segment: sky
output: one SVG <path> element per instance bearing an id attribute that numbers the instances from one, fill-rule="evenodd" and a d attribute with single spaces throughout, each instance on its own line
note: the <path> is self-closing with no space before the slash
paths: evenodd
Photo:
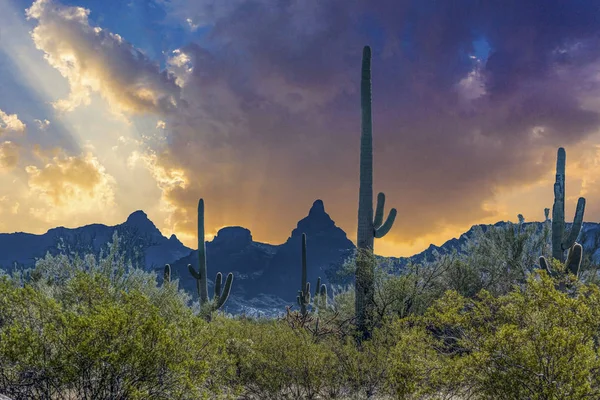
<path id="1" fill-rule="evenodd" d="M 282 244 L 316 199 L 322 199 L 331 218 L 355 241 L 357 218 L 360 127 L 360 65 L 363 45 L 373 47 L 374 190 L 386 192 L 386 206 L 399 211 L 391 233 L 375 242 L 375 252 L 389 256 L 408 256 L 457 236 L 474 224 L 516 219 L 519 212 L 529 221 L 543 220 L 544 208 L 552 208 L 557 147 L 567 150 L 566 216 L 572 220 L 579 195 L 588 199 L 584 221 L 600 222 L 600 3 L 596 0 L 450 0 L 35 0 L 0 0 L 0 231 L 42 233 L 56 226 L 76 227 L 93 223 L 120 224 L 134 211 L 142 209 L 166 236 L 174 233 L 189 247 L 196 248 L 196 209 L 199 197 L 205 200 L 208 238 L 223 226 L 242 226 L 251 230 L 255 241 Z"/>

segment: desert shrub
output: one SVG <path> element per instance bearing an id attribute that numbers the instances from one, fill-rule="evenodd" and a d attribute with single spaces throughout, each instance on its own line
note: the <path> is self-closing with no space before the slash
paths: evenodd
<path id="1" fill-rule="evenodd" d="M 523 289 L 515 290 L 505 296 L 494 297 L 488 292 L 481 292 L 477 298 L 469 300 L 453 292 L 449 293 L 428 312 L 425 320 L 429 330 L 445 344 L 440 349 L 452 360 L 447 375 L 454 380 L 446 382 L 447 388 L 478 399 L 573 399 L 596 398 L 600 395 L 599 376 L 598 338 L 600 310 L 600 292 L 597 287 L 590 285 L 580 287 L 577 296 L 570 296 L 556 289 L 555 284 L 543 271 L 537 276 L 531 276 Z"/>
<path id="2" fill-rule="evenodd" d="M 107 295 L 101 278 L 78 273 L 69 283 L 67 291 L 78 294 L 62 302 L 31 286 L 19 287 L 3 285 L 2 326 L 0 330 L 0 390 L 16 398 L 79 398 L 112 399 L 117 398 L 140 399 L 197 398 L 201 393 L 199 389 L 208 372 L 199 347 L 193 345 L 191 331 L 201 323 L 198 318 L 189 318 L 187 324 L 170 322 L 160 316 L 159 308 L 152 304 L 146 295 L 135 290 L 123 292 L 117 297 Z"/>
<path id="3" fill-rule="evenodd" d="M 511 291 L 515 285 L 524 285 L 529 275 L 536 267 L 539 256 L 547 253 L 549 233 L 546 227 L 539 231 L 535 225 L 515 224 L 509 223 L 504 226 L 490 226 L 484 231 L 479 227 L 477 227 L 472 238 L 466 242 L 460 258 L 461 262 L 454 265 L 442 279 L 449 284 L 448 289 L 472 296 L 481 290 L 485 290 L 496 296 L 502 295 Z M 467 279 L 464 286 L 456 278 Z"/>
<path id="4" fill-rule="evenodd" d="M 335 369 L 334 355 L 325 343 L 317 343 L 309 332 L 303 329 L 293 329 L 283 321 L 231 321 L 221 321 L 227 325 L 227 333 L 226 348 L 235 368 L 234 382 L 241 387 L 245 397 L 260 399 L 315 399 L 325 388 L 331 368 Z"/>
<path id="5" fill-rule="evenodd" d="M 444 388 L 445 376 L 449 369 L 444 367 L 447 362 L 443 355 L 436 350 L 439 343 L 439 339 L 430 334 L 423 326 L 414 323 L 409 319 L 397 319 L 391 323 L 387 329 L 386 335 L 391 345 L 387 354 L 386 365 L 388 369 L 384 385 L 385 392 L 397 399 L 417 399 L 437 394 Z"/>
<path id="6" fill-rule="evenodd" d="M 227 359 L 223 359 L 224 339 L 220 332 L 200 319 L 188 305 L 189 296 L 178 290 L 176 281 L 158 287 L 156 274 L 132 268 L 119 253 L 116 244 L 108 254 L 97 259 L 93 256 L 75 257 L 46 255 L 31 271 L 17 271 L 12 277 L 2 276 L 0 290 L 0 392 L 19 398 L 169 399 L 195 399 L 208 396 L 227 395 L 229 390 L 222 390 L 221 382 L 227 370 Z"/>

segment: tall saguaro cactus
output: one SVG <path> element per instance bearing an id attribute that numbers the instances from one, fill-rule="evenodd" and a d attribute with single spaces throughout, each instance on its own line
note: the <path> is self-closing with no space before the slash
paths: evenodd
<path id="1" fill-rule="evenodd" d="M 310 284 L 307 280 L 307 273 L 306 250 L 306 234 L 303 233 L 301 238 L 302 242 L 302 261 L 301 284 L 301 288 L 298 292 L 297 300 L 300 307 L 301 314 L 304 315 L 308 312 L 306 308 L 310 303 Z"/>
<path id="2" fill-rule="evenodd" d="M 582 227 L 585 207 L 585 198 L 581 197 L 578 200 L 575 216 L 570 232 L 566 232 L 565 223 L 565 173 L 566 155 L 565 148 L 558 148 L 556 172 L 556 180 L 554 186 L 554 202 L 552 212 L 552 257 L 558 260 L 562 263 L 565 262 L 564 252 L 573 247 Z"/>
<path id="3" fill-rule="evenodd" d="M 202 306 L 212 301 L 212 310 L 214 311 L 222 307 L 228 298 L 230 293 L 233 278 L 233 274 L 229 273 L 226 279 L 224 288 L 222 290 L 222 275 L 220 272 L 216 275 L 214 291 L 214 297 L 211 301 L 208 297 L 208 283 L 207 274 L 206 251 L 205 243 L 204 220 L 204 201 L 200 198 L 198 206 L 198 246 L 199 268 L 197 272 L 189 263 L 188 268 L 191 274 L 197 281 L 197 286 L 200 304 Z"/>
<path id="4" fill-rule="evenodd" d="M 307 267 L 306 234 L 302 233 L 302 261 L 301 284 L 301 290 L 298 291 L 297 301 L 302 315 L 307 315 L 307 306 L 311 304 L 310 282 L 307 282 Z M 319 276 L 315 290 L 315 306 L 326 306 L 327 302 L 327 292 L 326 285 L 321 283 L 321 279 Z"/>
<path id="5" fill-rule="evenodd" d="M 373 251 L 374 239 L 383 237 L 388 233 L 394 222 L 396 215 L 396 210 L 392 208 L 384 224 L 384 212 L 385 196 L 382 192 L 378 194 L 375 218 L 373 218 L 373 156 L 372 133 L 371 62 L 371 49 L 368 45 L 363 48 L 361 79 L 361 108 L 362 112 L 361 125 L 359 208 L 358 213 L 357 245 L 358 253 L 355 284 L 355 308 L 358 328 L 361 332 L 364 338 L 369 336 L 369 329 L 367 325 L 372 317 L 372 309 L 374 302 L 374 266 L 367 254 Z"/>

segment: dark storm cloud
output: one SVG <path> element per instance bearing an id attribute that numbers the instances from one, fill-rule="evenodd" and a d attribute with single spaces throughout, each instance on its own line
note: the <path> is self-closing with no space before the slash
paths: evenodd
<path id="1" fill-rule="evenodd" d="M 194 67 L 182 91 L 190 106 L 185 115 L 173 124 L 171 148 L 162 163 L 187 170 L 189 176 L 201 176 L 185 190 L 166 193 L 172 202 L 187 209 L 200 194 L 214 198 L 228 211 L 213 223 L 248 223 L 257 237 L 283 239 L 314 198 L 323 198 L 333 217 L 348 231 L 355 230 L 360 116 L 358 92 L 361 49 L 365 43 L 374 47 L 373 76 L 375 163 L 375 190 L 386 190 L 389 205 L 399 208 L 398 226 L 391 233 L 392 238 L 406 241 L 449 226 L 470 224 L 490 213 L 481 207 L 497 188 L 534 182 L 553 168 L 555 147 L 574 145 L 599 129 L 599 109 L 583 108 L 581 99 L 600 98 L 597 74 L 600 67 L 600 3 L 593 1 L 350 1 L 197 1 L 174 0 L 165 4 L 175 16 L 185 16 L 192 25 L 212 25 L 207 37 L 182 49 Z M 474 41 L 484 38 L 491 48 L 488 60 L 473 60 Z M 255 200 L 247 205 L 246 193 L 254 193 Z M 183 225 L 193 226 L 193 218 Z"/>

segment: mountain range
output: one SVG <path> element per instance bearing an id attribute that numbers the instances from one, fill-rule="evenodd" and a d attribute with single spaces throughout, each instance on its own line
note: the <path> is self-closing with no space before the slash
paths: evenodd
<path id="1" fill-rule="evenodd" d="M 263 314 L 272 315 L 285 310 L 285 305 L 294 305 L 301 278 L 301 234 L 307 233 L 307 245 L 308 280 L 314 285 L 319 276 L 324 283 L 338 283 L 349 282 L 338 276 L 345 261 L 353 254 L 355 247 L 342 229 L 338 227 L 327 213 L 322 200 L 316 200 L 305 218 L 301 219 L 283 244 L 273 245 L 254 241 L 250 230 L 237 226 L 222 228 L 212 240 L 206 243 L 208 277 L 212 281 L 219 271 L 225 275 L 230 272 L 235 273 L 231 297 L 226 304 L 226 311 L 232 313 Z M 187 264 L 198 267 L 197 251 L 184 246 L 174 234 L 166 238 L 143 211 L 134 211 L 123 224 L 112 226 L 94 224 L 72 229 L 61 227 L 51 229 L 44 234 L 38 235 L 20 232 L 0 234 L 0 268 L 10 271 L 16 267 L 25 268 L 34 267 L 36 259 L 42 258 L 48 253 L 55 255 L 61 252 L 82 255 L 88 253 L 98 254 L 105 250 L 116 231 L 127 256 L 136 266 L 161 273 L 165 264 L 169 263 L 172 268 L 173 279 L 179 279 L 179 286 L 196 296 L 196 282 L 188 271 Z M 426 250 L 411 257 L 385 257 L 393 267 L 400 268 L 411 261 L 418 262 L 431 259 L 435 252 L 444 253 L 460 249 L 477 228 L 487 229 L 490 225 L 476 225 L 457 238 L 452 239 L 440 246 L 431 245 Z M 600 262 L 600 224 L 585 222 L 578 241 L 583 245 L 585 253 L 591 256 L 594 262 Z M 498 222 L 494 226 L 502 226 L 507 222 Z M 539 221 L 526 224 L 541 224 Z"/>

